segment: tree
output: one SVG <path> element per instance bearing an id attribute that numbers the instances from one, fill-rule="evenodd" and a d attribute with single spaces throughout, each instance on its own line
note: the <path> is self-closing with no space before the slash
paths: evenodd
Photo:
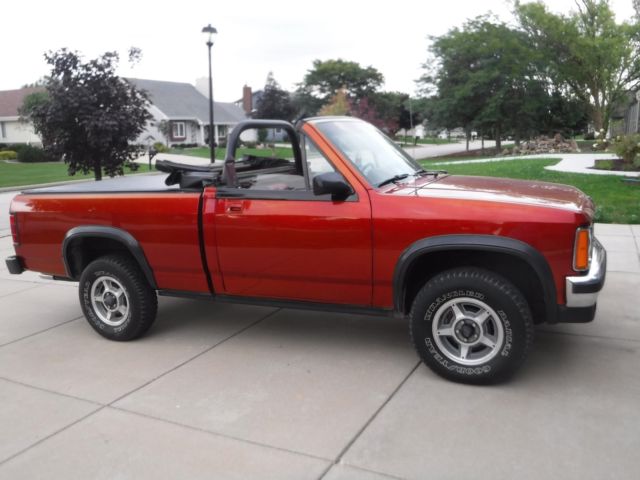
<path id="1" fill-rule="evenodd" d="M 266 81 L 262 96 L 257 108 L 256 118 L 265 119 L 278 119 L 291 121 L 294 115 L 295 111 L 294 107 L 291 101 L 290 95 L 287 91 L 283 90 L 275 79 L 272 72 L 269 72 Z"/>
<path id="2" fill-rule="evenodd" d="M 168 148 L 169 146 L 169 139 L 171 135 L 171 130 L 172 128 L 170 120 L 163 119 L 158 122 L 158 126 L 157 127 L 159 132 L 164 136 L 165 140 L 165 144 Z"/>
<path id="3" fill-rule="evenodd" d="M 391 135 L 395 135 L 400 128 L 409 129 L 412 125 L 419 124 L 418 115 L 414 113 L 412 120 L 409 108 L 409 95 L 399 92 L 386 92 L 375 92 L 355 103 L 352 109 L 352 114 L 357 117 L 369 122 Z"/>
<path id="4" fill-rule="evenodd" d="M 323 116 L 333 116 L 346 115 L 351 112 L 351 104 L 347 96 L 347 93 L 345 89 L 339 89 L 333 97 L 330 102 L 325 105 L 318 113 L 318 115 Z"/>
<path id="5" fill-rule="evenodd" d="M 430 114 L 435 124 L 449 129 L 464 127 L 468 141 L 473 129 L 494 133 L 497 148 L 501 149 L 501 137 L 506 134 L 514 134 L 517 142 L 522 136 L 528 136 L 538 128 L 539 119 L 544 115 L 548 96 L 546 80 L 539 76 L 534 54 L 529 47 L 525 34 L 487 16 L 481 16 L 466 23 L 462 29 L 455 28 L 443 36 L 434 38 L 431 51 L 437 62 L 424 64 L 427 71 L 419 82 L 427 92 L 435 89 L 437 93 L 430 107 Z"/>
<path id="6" fill-rule="evenodd" d="M 612 112 L 623 99 L 627 90 L 636 90 L 640 84 L 640 23 L 637 18 L 632 22 L 616 23 L 614 15 L 607 0 L 580 0 L 576 2 L 578 10 L 567 16 L 552 13 L 541 3 L 516 4 L 515 10 L 521 25 L 536 51 L 547 58 L 547 74 L 554 84 L 567 86 L 575 96 L 589 103 L 592 122 L 596 130 L 607 130 Z"/>
<path id="7" fill-rule="evenodd" d="M 33 123 L 35 130 L 42 139 L 44 148 L 53 156 L 65 159 L 70 176 L 79 171 L 86 173 L 93 171 L 96 180 L 101 180 L 103 171 L 110 176 L 123 175 L 123 165 L 134 157 L 139 148 L 132 144 L 144 129 L 146 123 L 151 117 L 147 110 L 148 102 L 147 94 L 116 75 L 115 70 L 119 60 L 118 53 L 108 52 L 95 59 L 84 62 L 78 52 L 63 49 L 45 54 L 45 60 L 51 67 L 51 71 L 45 82 L 47 97 L 39 101 L 23 105 L 21 114 Z M 133 62 L 140 58 L 140 50 L 130 49 L 129 59 Z"/>
<path id="8" fill-rule="evenodd" d="M 310 110 L 308 114 L 316 111 L 329 100 L 342 88 L 349 99 L 357 101 L 372 94 L 380 87 L 384 80 L 383 75 L 376 69 L 372 67 L 362 67 L 357 62 L 338 60 L 314 60 L 312 69 L 308 70 L 298 89 L 297 100 L 298 104 Z"/>

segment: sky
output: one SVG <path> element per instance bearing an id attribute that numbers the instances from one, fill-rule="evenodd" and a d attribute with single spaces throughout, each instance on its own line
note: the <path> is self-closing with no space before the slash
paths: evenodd
<path id="1" fill-rule="evenodd" d="M 294 90 L 314 61 L 340 58 L 376 68 L 385 76 L 384 89 L 415 94 L 415 81 L 422 73 L 421 65 L 428 59 L 429 36 L 438 36 L 474 17 L 491 11 L 503 21 L 512 22 L 512 2 L 501 0 L 470 0 L 418 1 L 396 0 L 390 2 L 331 0 L 316 2 L 285 0 L 176 0 L 164 2 L 110 0 L 106 2 L 63 0 L 6 0 L 0 8 L 0 91 L 18 88 L 47 74 L 48 68 L 43 57 L 43 52 L 64 47 L 81 52 L 86 58 L 93 58 L 108 50 L 121 53 L 120 76 L 192 83 L 208 74 L 206 38 L 201 29 L 210 22 L 218 31 L 212 51 L 214 95 L 216 101 L 234 101 L 240 98 L 245 84 L 257 91 L 262 88 L 270 70 L 283 88 Z M 633 16 L 632 0 L 609 0 L 619 22 Z M 575 8 L 574 0 L 546 0 L 552 11 L 566 13 Z M 133 69 L 127 63 L 127 50 L 132 46 L 142 49 L 142 59 Z"/>

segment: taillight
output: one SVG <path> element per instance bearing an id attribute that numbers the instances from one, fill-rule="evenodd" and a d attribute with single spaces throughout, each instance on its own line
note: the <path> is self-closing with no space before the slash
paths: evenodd
<path id="1" fill-rule="evenodd" d="M 19 243 L 19 234 L 17 216 L 17 215 L 13 213 L 11 214 L 10 215 L 10 227 L 13 241 L 14 245 L 18 245 Z"/>
<path id="2" fill-rule="evenodd" d="M 591 251 L 592 237 L 591 228 L 579 228 L 576 232 L 574 251 L 573 269 L 577 271 L 584 271 L 589 269 L 591 258 Z"/>

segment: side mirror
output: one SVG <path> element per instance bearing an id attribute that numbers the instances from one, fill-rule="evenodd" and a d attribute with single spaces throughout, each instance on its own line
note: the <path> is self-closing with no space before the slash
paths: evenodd
<path id="1" fill-rule="evenodd" d="M 331 194 L 333 200 L 346 200 L 353 192 L 352 188 L 340 174 L 336 172 L 329 172 L 318 175 L 313 178 L 313 193 L 316 195 Z"/>

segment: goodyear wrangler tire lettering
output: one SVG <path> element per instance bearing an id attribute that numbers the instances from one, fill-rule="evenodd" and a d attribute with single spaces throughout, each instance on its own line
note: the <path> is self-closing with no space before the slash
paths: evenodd
<path id="1" fill-rule="evenodd" d="M 454 269 L 439 273 L 424 285 L 416 297 L 410 313 L 410 330 L 413 343 L 423 362 L 436 373 L 450 380 L 464 383 L 487 384 L 502 381 L 511 376 L 523 362 L 530 348 L 533 337 L 533 322 L 529 308 L 523 296 L 510 281 L 490 271 L 473 267 Z"/>

